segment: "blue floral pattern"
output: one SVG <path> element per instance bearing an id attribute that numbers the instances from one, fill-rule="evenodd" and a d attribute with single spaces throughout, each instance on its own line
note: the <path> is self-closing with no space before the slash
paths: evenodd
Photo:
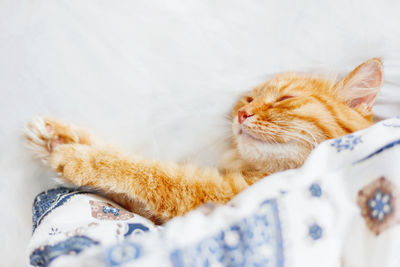
<path id="1" fill-rule="evenodd" d="M 61 233 L 61 232 L 58 228 L 54 227 L 51 227 L 51 229 L 49 233 L 49 235 L 53 236 Z"/>
<path id="2" fill-rule="evenodd" d="M 344 150 L 353 150 L 358 144 L 362 143 L 362 141 L 361 136 L 358 136 L 351 134 L 340 138 L 335 139 L 331 144 L 331 146 L 336 148 L 337 152 L 340 152 Z"/>
<path id="3" fill-rule="evenodd" d="M 149 231 L 149 228 L 143 225 L 144 224 L 134 223 L 128 223 L 128 231 L 123 235 L 126 237 L 132 235 L 138 235 Z"/>
<path id="4" fill-rule="evenodd" d="M 36 249 L 31 253 L 30 258 L 30 264 L 34 266 L 45 267 L 49 265 L 51 261 L 55 259 L 60 256 L 68 254 L 77 254 L 82 252 L 85 248 L 100 244 L 98 242 L 93 240 L 88 237 L 84 236 L 74 236 L 67 239 L 52 246 L 47 245 Z"/>
<path id="5" fill-rule="evenodd" d="M 315 223 L 309 226 L 308 234 L 313 240 L 317 240 L 321 238 L 323 234 L 323 230 L 322 227 Z"/>
<path id="6" fill-rule="evenodd" d="M 35 198 L 32 209 L 32 213 L 33 227 L 32 231 L 34 232 L 37 227 L 41 222 L 43 218 L 56 208 L 61 206 L 69 199 L 73 196 L 79 194 L 85 193 L 87 192 L 77 191 L 69 188 L 59 187 L 60 188 L 51 189 L 40 194 Z"/>
<path id="7" fill-rule="evenodd" d="M 396 224 L 400 223 L 398 205 L 394 205 L 400 198 L 394 185 L 384 177 L 381 177 L 372 182 L 359 191 L 357 202 L 361 210 L 361 213 L 365 221 L 368 228 L 377 235 Z"/>
<path id="8" fill-rule="evenodd" d="M 127 262 L 131 261 L 140 257 L 142 252 L 141 253 L 142 249 L 141 246 L 135 243 L 126 241 L 120 244 L 115 245 L 109 248 L 106 253 L 106 261 L 109 266 L 118 266 Z"/>
<path id="9" fill-rule="evenodd" d="M 102 210 L 104 214 L 110 213 L 114 215 L 114 216 L 118 216 L 119 214 L 120 209 L 111 207 L 103 206 L 103 209 Z"/>
<path id="10" fill-rule="evenodd" d="M 400 145 L 400 140 L 396 140 L 394 141 L 389 143 L 375 151 L 367 156 L 363 158 L 356 162 L 361 162 L 371 158 L 379 154 L 380 154 L 386 150 L 390 149 L 396 146 Z"/>
<path id="11" fill-rule="evenodd" d="M 310 193 L 313 197 L 317 197 L 317 198 L 321 197 L 322 193 L 322 191 L 321 187 L 318 183 L 314 183 L 310 185 L 309 189 Z"/>
<path id="12" fill-rule="evenodd" d="M 116 207 L 112 204 L 108 202 L 91 200 L 89 202 L 91 209 L 91 213 L 92 217 L 97 219 L 100 220 L 128 220 L 134 217 L 134 214 L 124 209 L 121 209 Z"/>
<path id="13" fill-rule="evenodd" d="M 283 249 L 280 222 L 276 200 L 268 200 L 261 205 L 259 211 L 250 218 L 246 218 L 238 223 L 219 233 L 198 243 L 196 246 L 175 249 L 170 255 L 172 261 L 174 266 L 211 266 L 215 265 L 232 266 L 269 266 L 280 267 L 284 265 L 283 254 Z"/>
<path id="14" fill-rule="evenodd" d="M 393 209 L 391 203 L 392 196 L 390 193 L 386 193 L 382 192 L 379 190 L 377 190 L 368 202 L 368 205 L 370 209 L 370 214 L 371 218 L 376 219 L 380 221 L 383 221 L 385 217 L 391 213 Z"/>

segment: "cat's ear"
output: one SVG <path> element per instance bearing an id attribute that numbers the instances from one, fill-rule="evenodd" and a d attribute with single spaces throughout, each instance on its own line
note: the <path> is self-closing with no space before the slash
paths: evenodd
<path id="1" fill-rule="evenodd" d="M 381 59 L 377 58 L 373 58 L 361 64 L 335 85 L 335 90 L 337 93 L 339 98 L 343 99 L 351 108 L 361 108 L 366 111 L 371 111 L 371 110 L 381 86 L 383 82 L 383 65 Z"/>

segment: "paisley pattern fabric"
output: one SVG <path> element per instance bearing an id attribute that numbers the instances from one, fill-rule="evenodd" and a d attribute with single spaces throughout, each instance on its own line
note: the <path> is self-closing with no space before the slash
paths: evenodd
<path id="1" fill-rule="evenodd" d="M 100 244 L 98 242 L 93 240 L 85 236 L 74 236 L 67 239 L 52 246 L 48 245 L 39 247 L 33 251 L 30 257 L 30 261 L 31 265 L 38 266 L 48 266 L 51 262 L 51 261 L 59 256 L 63 255 L 70 254 L 74 255 L 79 253 L 85 249 L 91 246 Z"/>
<path id="2" fill-rule="evenodd" d="M 51 189 L 47 191 L 40 194 L 35 198 L 32 210 L 33 218 L 33 233 L 36 228 L 40 223 L 43 218 L 49 213 L 56 208 L 63 205 L 68 199 L 76 194 L 81 194 L 85 192 L 77 191 L 72 189 L 64 188 L 54 188 L 56 189 Z"/>
<path id="3" fill-rule="evenodd" d="M 325 266 L 350 267 L 400 266 L 398 250 L 400 243 L 400 117 L 378 123 L 369 128 L 341 138 L 327 141 L 316 148 L 302 168 L 274 174 L 256 183 L 225 205 L 206 204 L 183 217 L 173 219 L 162 227 L 157 227 L 139 215 L 133 214 L 114 203 L 96 195 L 63 188 L 53 189 L 39 195 L 34 202 L 33 215 L 34 232 L 30 245 L 31 264 L 35 266 L 94 266 L 99 267 L 120 266 L 241 266 L 294 267 L 299 266 L 316 267 Z"/>
<path id="4" fill-rule="evenodd" d="M 283 255 L 281 229 L 278 209 L 276 200 L 272 199 L 263 203 L 252 216 L 244 219 L 234 224 L 211 237 L 205 239 L 193 246 L 179 249 L 172 251 L 170 256 L 174 266 L 268 266 L 280 267 L 284 266 Z"/>
<path id="5" fill-rule="evenodd" d="M 394 225 L 400 223 L 400 211 L 399 213 L 400 196 L 397 189 L 390 181 L 383 177 L 380 178 L 367 185 L 358 192 L 358 204 L 361 210 L 361 213 L 365 220 L 367 226 L 371 231 L 377 235 Z"/>
<path id="6" fill-rule="evenodd" d="M 362 143 L 362 141 L 361 136 L 357 136 L 352 134 L 345 136 L 344 137 L 335 139 L 331 144 L 331 146 L 336 148 L 337 152 L 341 152 L 343 150 L 353 150 L 358 144 Z"/>
<path id="7" fill-rule="evenodd" d="M 123 209 L 122 210 L 116 207 L 112 204 L 108 202 L 95 201 L 91 200 L 89 203 L 91 207 L 91 213 L 92 217 L 93 217 L 100 220 L 126 220 L 130 219 L 134 217 L 134 214 L 127 211 Z"/>
<path id="8" fill-rule="evenodd" d="M 38 195 L 35 200 L 33 206 L 33 222 L 34 232 L 29 247 L 31 251 L 30 256 L 30 262 L 32 266 L 52 266 L 60 260 L 63 262 L 65 259 L 78 257 L 83 252 L 89 249 L 100 246 L 106 246 L 121 242 L 128 238 L 132 239 L 156 228 L 150 221 L 138 215 L 133 214 L 114 203 L 92 193 L 77 191 L 72 189 L 60 187 L 46 191 Z M 62 262 L 61 266 L 75 266 L 75 264 L 70 265 Z"/>

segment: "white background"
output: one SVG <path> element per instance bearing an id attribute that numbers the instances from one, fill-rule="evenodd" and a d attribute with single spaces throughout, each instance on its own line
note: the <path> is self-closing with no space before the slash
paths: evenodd
<path id="1" fill-rule="evenodd" d="M 161 159 L 192 161 L 202 165 L 215 165 L 229 137 L 229 110 L 239 95 L 275 73 L 296 70 L 316 73 L 343 74 L 370 57 L 384 57 L 386 81 L 375 110 L 379 116 L 388 117 L 400 114 L 400 6 L 397 1 L 339 0 L 332 1 L 306 0 L 301 1 L 221 0 L 186 1 L 76 0 L 0 0 L 0 175 L 1 225 L 0 266 L 21 266 L 27 263 L 26 247 L 31 231 L 31 204 L 36 194 L 53 185 L 51 179 L 54 175 L 31 157 L 24 147 L 21 131 L 28 120 L 38 114 L 52 115 L 89 128 L 99 135 L 127 150 Z"/>

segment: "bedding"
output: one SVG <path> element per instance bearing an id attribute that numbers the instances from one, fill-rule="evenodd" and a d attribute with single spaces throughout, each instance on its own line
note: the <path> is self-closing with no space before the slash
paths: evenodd
<path id="1" fill-rule="evenodd" d="M 65 188 L 51 189 L 37 196 L 33 206 L 33 234 L 30 244 L 30 261 L 33 266 L 270 266 L 278 267 L 289 266 L 350 266 L 354 267 L 385 266 L 400 266 L 398 250 L 400 243 L 400 163 L 400 117 L 379 122 L 369 128 L 338 139 L 326 141 L 316 148 L 302 168 L 278 173 L 261 180 L 240 194 L 227 205 L 219 206 L 208 203 L 183 217 L 175 218 L 162 227 L 156 226 L 146 219 L 125 210 L 118 205 L 93 193 Z"/>
<path id="2" fill-rule="evenodd" d="M 213 166 L 221 156 L 230 127 L 224 118 L 230 111 L 234 102 L 242 93 L 276 73 L 290 71 L 343 74 L 363 60 L 378 56 L 383 58 L 385 67 L 385 83 L 374 107 L 374 114 L 380 118 L 388 118 L 400 114 L 400 1 L 353 0 L 267 1 L 251 0 L 245 1 L 231 0 L 213 1 L 149 0 L 145 1 L 77 0 L 38 1 L 26 0 L 2 0 L 0 4 L 0 148 L 0 202 L 6 203 L 7 211 L 1 214 L 0 237 L 8 244 L 0 249 L 1 266 L 27 266 L 29 257 L 26 248 L 31 236 L 31 208 L 34 197 L 44 190 L 55 187 L 54 175 L 29 155 L 23 145 L 21 130 L 34 115 L 51 115 L 90 128 L 104 139 L 143 156 L 165 160 L 194 163 L 203 166 Z"/>

